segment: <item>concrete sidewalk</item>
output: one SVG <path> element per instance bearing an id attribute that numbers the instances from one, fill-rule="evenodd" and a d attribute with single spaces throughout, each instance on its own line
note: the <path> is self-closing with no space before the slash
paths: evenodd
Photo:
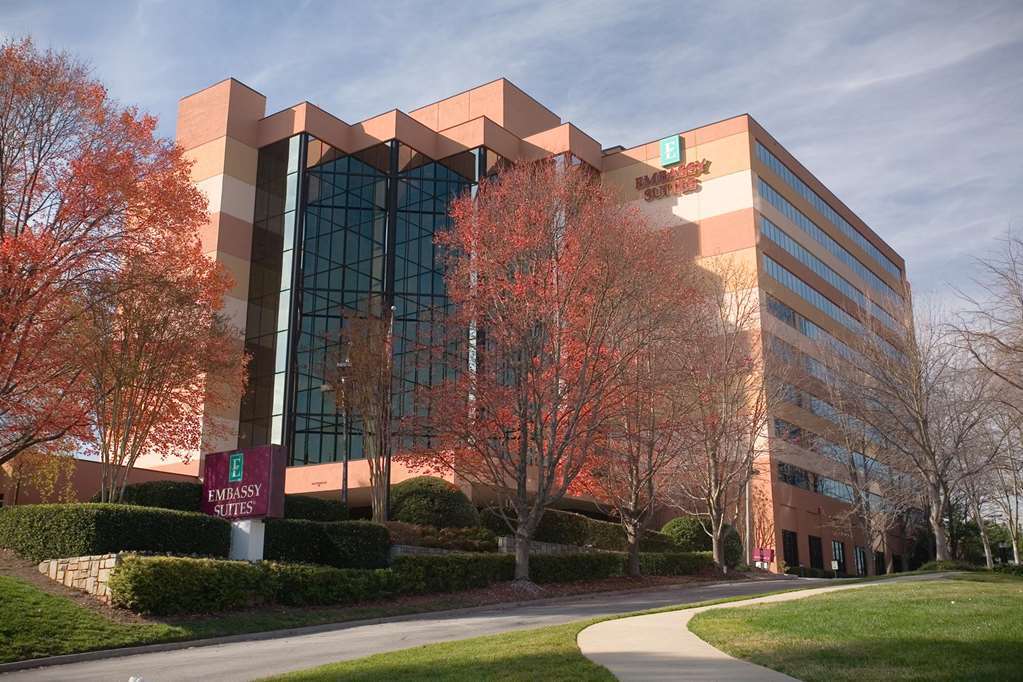
<path id="1" fill-rule="evenodd" d="M 753 599 L 670 612 L 605 621 L 591 626 L 580 632 L 577 641 L 581 651 L 588 658 L 610 670 L 622 682 L 640 681 L 677 680 L 715 682 L 731 681 L 752 682 L 765 681 L 769 682 L 794 681 L 792 677 L 732 657 L 713 647 L 688 630 L 688 623 L 696 614 L 712 609 L 729 608 L 794 600 L 827 593 L 852 589 L 863 589 L 895 582 L 944 578 L 948 574 L 930 574 L 802 590 Z"/>
<path id="2" fill-rule="evenodd" d="M 443 613 L 433 613 L 308 628 L 299 632 L 251 634 L 248 640 L 225 643 L 193 642 L 189 648 L 148 653 L 103 652 L 113 657 L 26 669 L 0 675 L 0 682 L 19 680 L 54 681 L 126 681 L 132 676 L 140 676 L 147 682 L 206 679 L 222 682 L 238 682 L 415 646 L 559 624 L 602 616 L 610 616 L 662 607 L 820 584 L 821 580 L 782 578 L 761 580 L 689 584 L 649 590 L 603 594 L 509 605 L 496 605 Z"/>

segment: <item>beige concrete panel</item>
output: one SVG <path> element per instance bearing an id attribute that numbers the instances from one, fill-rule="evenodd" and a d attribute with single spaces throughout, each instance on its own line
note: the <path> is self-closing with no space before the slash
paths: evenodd
<path id="1" fill-rule="evenodd" d="M 312 104 L 304 103 L 304 131 L 308 132 L 322 141 L 340 150 L 348 151 L 348 147 L 351 143 L 351 126 L 342 120 Z"/>
<path id="2" fill-rule="evenodd" d="M 258 125 L 257 148 L 268 145 L 291 136 L 301 129 L 298 124 L 298 118 L 297 107 L 292 107 L 273 114 L 261 120 Z"/>
<path id="3" fill-rule="evenodd" d="M 224 174 L 230 175 L 250 184 L 256 184 L 257 150 L 229 137 L 224 136 L 187 151 L 184 156 L 193 162 L 190 177 L 194 184 L 215 175 Z"/>
<path id="4" fill-rule="evenodd" d="M 238 447 L 238 426 L 237 408 L 235 412 L 236 416 L 232 419 L 208 415 L 204 417 L 201 449 L 203 454 L 232 450 Z"/>
<path id="5" fill-rule="evenodd" d="M 441 158 L 465 149 L 480 146 L 484 146 L 507 158 L 518 159 L 523 157 L 522 143 L 520 139 L 488 118 L 477 118 L 458 126 L 442 131 L 438 147 L 438 153 Z"/>
<path id="6" fill-rule="evenodd" d="M 664 203 L 673 204 L 672 213 L 682 220 L 690 222 L 695 222 L 708 218 L 753 206 L 752 182 L 750 171 L 745 171 L 707 180 L 702 182 L 700 191 L 677 197 L 670 197 L 650 202 L 641 202 L 646 205 Z"/>
<path id="7" fill-rule="evenodd" d="M 176 141 L 186 149 L 191 149 L 226 135 L 234 138 L 252 147 L 258 147 L 258 122 L 264 116 L 266 100 L 263 95 L 233 79 L 228 79 L 179 100 L 176 134 Z"/>
<path id="8" fill-rule="evenodd" d="M 705 126 L 690 130 L 680 132 L 687 147 L 706 144 L 718 139 L 749 132 L 749 118 L 747 114 L 738 116 Z M 655 160 L 659 157 L 659 139 L 608 155 L 604 159 L 603 170 L 608 171 L 615 170 L 631 162 Z"/>
<path id="9" fill-rule="evenodd" d="M 209 213 L 223 212 L 251 224 L 254 211 L 255 187 L 249 184 L 228 175 L 218 175 L 196 183 L 196 187 L 207 196 Z"/>

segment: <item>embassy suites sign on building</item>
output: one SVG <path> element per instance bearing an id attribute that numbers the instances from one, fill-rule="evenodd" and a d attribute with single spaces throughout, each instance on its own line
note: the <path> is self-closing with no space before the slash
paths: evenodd
<path id="1" fill-rule="evenodd" d="M 707 158 L 681 165 L 682 155 L 682 139 L 679 134 L 660 140 L 660 162 L 664 169 L 650 174 L 635 177 L 635 189 L 642 191 L 645 201 L 652 201 L 670 196 L 676 196 L 698 192 L 701 188 L 701 176 L 709 173 L 711 163 Z"/>

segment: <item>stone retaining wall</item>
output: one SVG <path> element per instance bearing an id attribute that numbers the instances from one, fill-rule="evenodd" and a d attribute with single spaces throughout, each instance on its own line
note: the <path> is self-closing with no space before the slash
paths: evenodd
<path id="1" fill-rule="evenodd" d="M 433 556 L 457 553 L 457 551 L 443 548 L 415 546 L 395 544 L 390 546 L 390 556 L 392 560 L 398 556 L 418 556 L 431 555 Z"/>
<path id="2" fill-rule="evenodd" d="M 596 548 L 537 541 L 530 541 L 530 553 L 552 555 L 565 554 L 594 553 L 614 553 L 609 550 L 596 549 Z M 498 551 L 502 553 L 515 554 L 516 540 L 514 536 L 500 536 L 498 539 Z"/>
<path id="3" fill-rule="evenodd" d="M 107 604 L 110 600 L 109 579 L 112 571 L 121 561 L 121 553 L 106 554 L 54 559 L 44 561 L 39 564 L 39 571 L 53 580 L 70 588 L 82 590 L 96 597 Z"/>

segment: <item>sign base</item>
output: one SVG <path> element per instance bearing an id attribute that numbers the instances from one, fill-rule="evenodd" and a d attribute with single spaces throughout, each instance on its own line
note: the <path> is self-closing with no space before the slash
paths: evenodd
<path id="1" fill-rule="evenodd" d="M 231 522 L 231 538 L 229 558 L 233 560 L 254 561 L 259 561 L 263 559 L 265 525 L 262 519 L 245 519 Z"/>

